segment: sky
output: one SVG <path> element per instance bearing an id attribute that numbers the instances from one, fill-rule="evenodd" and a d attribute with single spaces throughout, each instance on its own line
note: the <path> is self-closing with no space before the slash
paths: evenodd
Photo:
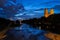
<path id="1" fill-rule="evenodd" d="M 24 5 L 25 9 L 35 9 L 42 8 L 51 7 L 55 5 L 55 4 L 60 4 L 59 1 L 60 3 L 60 0 L 17 0 L 17 2 L 22 3 Z M 49 3 L 46 3 L 47 2 Z"/>
<path id="2" fill-rule="evenodd" d="M 46 8 L 48 8 L 49 13 L 50 11 L 51 10 L 49 9 L 54 8 L 54 13 L 60 13 L 60 8 L 59 10 L 60 4 L 60 0 L 16 0 L 18 4 L 19 3 L 23 4 L 23 5 L 25 9 L 25 10 L 29 10 L 24 12 L 26 13 L 20 13 L 16 16 L 20 17 L 19 16 L 23 18 L 26 18 L 24 17 L 28 18 L 31 17 L 29 18 L 33 17 L 32 18 L 36 17 L 34 18 L 39 17 L 40 17 L 44 15 L 44 10 Z M 34 11 L 31 11 L 33 8 Z M 44 9 L 43 10 L 39 10 L 40 9 Z M 38 11 L 36 11 L 34 10 L 38 10 Z M 57 5 L 57 6 L 56 7 L 56 5 Z M 36 13 L 37 13 L 37 14 L 36 15 Z M 22 14 L 22 15 L 21 16 L 21 14 Z M 24 15 L 25 14 L 27 15 Z M 31 16 L 31 14 L 32 14 L 32 15 Z M 31 10 L 30 10 L 30 9 L 31 9 Z"/>
<path id="3" fill-rule="evenodd" d="M 8 6 L 8 4 L 10 5 L 15 5 L 19 3 L 22 4 L 24 7 L 24 9 L 29 11 L 25 11 L 22 13 L 19 12 L 20 15 L 19 16 L 21 16 L 24 15 L 24 17 L 23 18 L 25 18 L 25 17 L 30 16 L 31 17 L 31 13 L 32 15 L 37 16 L 39 15 L 40 16 L 40 15 L 44 15 L 44 10 L 45 8 L 49 8 L 49 12 L 51 8 L 56 8 L 54 9 L 54 13 L 60 13 L 60 8 L 59 7 L 60 7 L 60 0 L 15 0 L 15 2 L 12 2 L 12 0 L 8 1 L 7 3 L 8 3 L 7 6 Z M 38 11 L 35 11 L 36 9 L 43 9 L 43 10 L 38 10 Z M 34 11 L 30 11 L 30 9 L 35 9 Z M 10 17 L 10 14 L 9 14 L 9 17 Z M 2 0 L 0 0 L 1 2 Z M 2 16 L 3 14 L 1 15 Z M 15 2 L 17 2 L 15 3 Z M 37 15 L 36 14 L 37 13 Z M 10 4 L 9 3 L 10 3 Z M 6 6 L 6 5 L 5 5 Z M 56 6 L 57 5 L 57 6 Z M 25 14 L 26 14 L 26 15 Z M 5 16 L 5 15 L 4 15 Z M 33 17 L 33 16 L 32 17 Z"/>

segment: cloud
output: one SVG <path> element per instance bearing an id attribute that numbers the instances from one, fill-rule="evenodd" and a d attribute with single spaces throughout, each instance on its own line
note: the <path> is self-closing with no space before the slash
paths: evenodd
<path id="1" fill-rule="evenodd" d="M 60 1 L 58 0 L 22 0 L 22 4 L 24 5 L 25 9 L 31 9 L 42 8 L 51 7 L 55 5 L 56 4 L 60 4 Z"/>

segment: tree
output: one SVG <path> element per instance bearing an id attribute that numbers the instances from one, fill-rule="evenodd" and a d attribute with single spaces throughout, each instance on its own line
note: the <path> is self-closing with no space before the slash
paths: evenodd
<path id="1" fill-rule="evenodd" d="M 38 18 L 40 19 L 35 18 L 27 20 L 23 20 L 22 22 L 27 24 L 35 28 L 39 27 L 37 28 L 41 27 L 42 30 L 44 30 L 52 32 L 58 34 L 60 34 L 60 14 L 53 14 L 55 15 L 50 15 L 50 16 L 46 18 L 44 17 Z"/>

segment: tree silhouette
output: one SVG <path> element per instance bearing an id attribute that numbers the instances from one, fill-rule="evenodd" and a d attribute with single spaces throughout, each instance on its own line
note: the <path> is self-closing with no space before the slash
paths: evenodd
<path id="1" fill-rule="evenodd" d="M 56 33 L 60 34 L 59 30 L 60 32 L 60 14 L 55 14 L 50 16 L 47 18 L 47 19 L 50 24 L 51 22 L 51 26 L 48 26 L 51 28 L 50 31 Z"/>
<path id="2" fill-rule="evenodd" d="M 23 20 L 22 22 L 27 24 L 35 28 L 39 27 L 37 28 L 41 27 L 41 29 L 55 33 L 60 34 L 59 30 L 60 32 L 60 14 L 53 14 L 55 15 L 51 15 L 47 18 L 43 17 L 37 19 L 37 18 L 27 20 Z"/>

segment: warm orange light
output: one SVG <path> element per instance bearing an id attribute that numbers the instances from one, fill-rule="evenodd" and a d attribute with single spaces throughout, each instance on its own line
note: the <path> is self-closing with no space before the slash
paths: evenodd
<path id="1" fill-rule="evenodd" d="M 44 15 L 47 19 L 48 15 L 49 17 L 48 10 L 47 7 L 44 11 Z"/>
<path id="2" fill-rule="evenodd" d="M 48 13 L 48 9 L 46 8 L 45 7 L 44 13 L 44 17 L 46 17 L 46 18 L 51 15 L 54 14 L 54 10 L 52 9 L 51 8 L 50 13 Z"/>
<path id="3" fill-rule="evenodd" d="M 52 8 L 50 11 L 50 15 L 54 14 L 54 10 Z"/>

